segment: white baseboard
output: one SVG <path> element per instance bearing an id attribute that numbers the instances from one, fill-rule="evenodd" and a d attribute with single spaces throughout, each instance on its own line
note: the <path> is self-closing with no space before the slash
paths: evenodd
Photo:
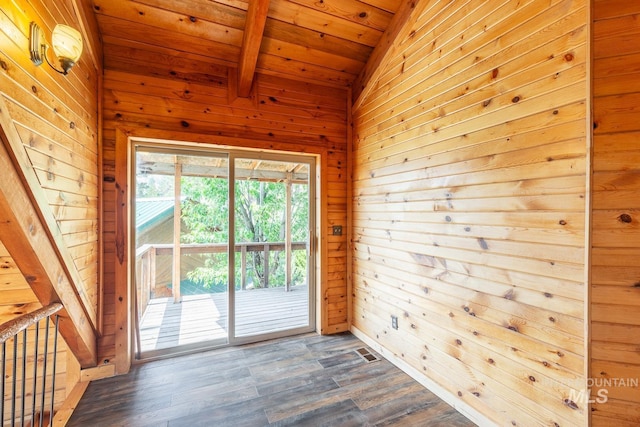
<path id="1" fill-rule="evenodd" d="M 426 388 L 455 409 L 471 421 L 481 427 L 496 426 L 497 424 L 489 419 L 484 415 L 432 380 L 425 376 L 417 370 L 385 348 L 361 331 L 355 327 L 351 325 L 351 331 L 354 335 L 373 349 L 394 365 L 403 371 Z"/>

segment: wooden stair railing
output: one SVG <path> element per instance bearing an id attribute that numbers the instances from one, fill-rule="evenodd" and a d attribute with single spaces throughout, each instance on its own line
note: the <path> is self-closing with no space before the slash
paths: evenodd
<path id="1" fill-rule="evenodd" d="M 0 380 L 0 395 L 4 396 L 0 403 L 0 426 L 11 425 L 28 426 L 47 426 L 53 418 L 55 399 L 55 384 L 58 329 L 58 316 L 55 314 L 63 308 L 62 304 L 54 303 L 30 313 L 24 314 L 0 326 L 0 369 L 2 376 Z M 40 322 L 44 320 L 45 324 L 41 329 Z M 31 339 L 29 333 L 34 334 Z"/>

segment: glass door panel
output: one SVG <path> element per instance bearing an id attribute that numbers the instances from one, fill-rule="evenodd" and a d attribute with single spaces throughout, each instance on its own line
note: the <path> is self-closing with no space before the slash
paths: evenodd
<path id="1" fill-rule="evenodd" d="M 262 336 L 312 329 L 312 296 L 310 242 L 312 234 L 311 217 L 310 162 L 283 161 L 264 159 L 238 158 L 234 162 L 235 235 L 234 326 L 235 338 Z"/>
<path id="2" fill-rule="evenodd" d="M 228 159 L 226 154 L 206 153 L 137 147 L 136 154 L 135 189 L 136 193 L 135 210 L 136 274 L 137 350 L 144 357 L 228 342 L 228 291 L 229 259 L 228 250 L 229 228 L 229 204 Z"/>

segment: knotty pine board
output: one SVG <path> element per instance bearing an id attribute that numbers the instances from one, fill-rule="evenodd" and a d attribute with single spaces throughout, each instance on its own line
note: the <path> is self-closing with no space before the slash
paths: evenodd
<path id="1" fill-rule="evenodd" d="M 605 378 L 636 378 L 640 362 L 633 349 L 637 347 L 638 317 L 640 310 L 640 289 L 637 284 L 638 278 L 637 256 L 639 252 L 638 233 L 639 204 L 637 195 L 640 188 L 640 182 L 637 178 L 639 170 L 637 160 L 639 130 L 636 107 L 640 89 L 637 84 L 639 75 L 636 66 L 640 53 L 640 45 L 636 40 L 640 29 L 634 16 L 640 11 L 638 4 L 607 0 L 594 2 L 593 31 L 594 42 L 593 103 L 594 114 L 593 185 L 593 228 L 591 272 L 591 321 L 592 343 L 590 376 L 598 380 Z M 593 408 L 592 425 L 597 426 L 615 425 L 620 426 L 638 424 L 640 416 L 637 410 L 640 396 L 635 387 L 609 387 L 607 403 L 596 403 Z M 594 387 L 592 394 L 597 393 L 599 387 Z"/>
<path id="2" fill-rule="evenodd" d="M 407 359 L 410 365 L 498 424 L 584 424 L 589 410 L 583 404 L 565 404 L 570 388 L 579 389 L 584 379 L 585 224 L 587 167 L 586 103 L 587 91 L 586 1 L 520 2 L 506 1 L 495 4 L 461 0 L 435 6 L 423 14 L 397 50 L 354 113 L 353 176 L 353 235 L 354 326 L 395 354 Z M 432 348 L 434 369 L 417 354 L 422 345 Z M 402 330 L 391 329 L 389 314 L 397 314 Z M 456 385 L 449 384 L 438 372 L 446 372 Z"/>

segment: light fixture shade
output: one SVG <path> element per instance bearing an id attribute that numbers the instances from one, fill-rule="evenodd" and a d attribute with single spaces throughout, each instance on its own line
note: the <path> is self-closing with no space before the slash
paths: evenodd
<path id="1" fill-rule="evenodd" d="M 65 69 L 65 63 L 71 63 L 71 65 L 78 61 L 82 53 L 83 46 L 82 39 L 80 32 L 73 28 L 59 23 L 54 29 L 52 35 L 52 47 L 55 54 L 58 58 Z"/>

